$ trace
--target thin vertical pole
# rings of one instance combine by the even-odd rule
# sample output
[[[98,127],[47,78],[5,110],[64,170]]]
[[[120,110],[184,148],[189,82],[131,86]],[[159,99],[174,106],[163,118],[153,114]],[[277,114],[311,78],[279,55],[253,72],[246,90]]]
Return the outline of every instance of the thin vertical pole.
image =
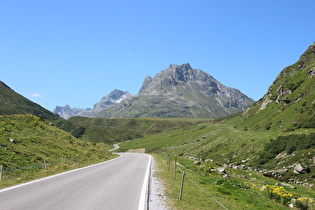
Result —
[[[184,182],[185,172],[183,172],[182,174],[181,187],[180,189],[179,200],[183,199],[182,198],[183,190],[184,186]]]
[[[0,181],[1,183],[2,175],[2,171],[3,167],[4,166],[0,165]]]
[[[174,178],[176,181],[176,177],[177,163],[177,158],[175,155],[174,166]]]

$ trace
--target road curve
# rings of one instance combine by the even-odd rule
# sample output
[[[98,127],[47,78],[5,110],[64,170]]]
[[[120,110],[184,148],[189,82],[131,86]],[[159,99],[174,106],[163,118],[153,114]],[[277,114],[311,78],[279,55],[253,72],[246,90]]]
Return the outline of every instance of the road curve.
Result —
[[[151,156],[144,154],[140,154],[122,153],[120,157],[112,160],[91,166],[56,175],[42,179],[0,190],[0,210],[10,210],[21,209],[25,210],[54,209],[78,209],[83,210],[87,209],[126,210],[130,210],[137,209],[144,206],[143,199],[139,199],[142,192],[142,197],[145,187],[144,180],[147,180],[144,175],[148,174],[148,165],[151,160]]]

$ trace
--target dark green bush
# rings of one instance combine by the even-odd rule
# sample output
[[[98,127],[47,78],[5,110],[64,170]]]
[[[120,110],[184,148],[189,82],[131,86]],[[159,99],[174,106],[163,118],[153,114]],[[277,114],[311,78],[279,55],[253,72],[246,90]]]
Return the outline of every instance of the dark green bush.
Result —
[[[290,154],[295,151],[301,150],[308,149],[315,146],[315,133],[312,133],[308,135],[303,134],[297,135],[280,136],[276,139],[275,140],[271,140],[270,143],[267,143],[264,148],[264,152],[260,154],[260,157],[257,163],[261,165],[276,157],[279,153],[284,152],[288,152],[286,153]]]

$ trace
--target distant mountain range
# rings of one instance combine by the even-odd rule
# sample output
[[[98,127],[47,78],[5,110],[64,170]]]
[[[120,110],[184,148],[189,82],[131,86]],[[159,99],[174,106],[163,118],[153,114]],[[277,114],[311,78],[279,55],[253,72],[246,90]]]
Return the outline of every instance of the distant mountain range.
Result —
[[[115,89],[115,90],[111,92],[107,95],[103,97],[100,101],[96,103],[92,109],[90,108],[85,109],[79,108],[75,108],[71,107],[68,105],[61,107],[63,106],[56,106],[56,108],[52,111],[65,119],[68,119],[73,116],[97,117],[100,112],[111,107],[116,105],[132,96],[129,92]]]
[[[84,109],[72,108],[68,106],[63,107],[57,106],[53,112],[67,119],[72,116],[79,116],[109,118],[149,117],[221,117],[241,111],[246,107],[254,102],[253,100],[236,89],[230,88],[225,86],[206,73],[198,69],[194,69],[187,63],[182,65],[170,65],[170,67],[158,73],[154,78],[146,77],[138,94],[134,96],[127,92],[115,90],[105,97],[99,102],[95,104],[93,109]]]

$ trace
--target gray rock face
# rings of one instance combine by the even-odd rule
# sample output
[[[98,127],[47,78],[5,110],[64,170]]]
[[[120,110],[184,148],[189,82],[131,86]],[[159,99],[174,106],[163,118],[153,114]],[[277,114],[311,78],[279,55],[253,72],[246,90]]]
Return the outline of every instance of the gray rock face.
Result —
[[[86,109],[74,108],[67,105],[63,107],[61,106],[56,106],[56,107],[53,112],[66,119],[69,119],[70,117],[77,116],[95,117],[96,116],[102,111],[118,104],[124,100],[129,98],[133,96],[128,92],[115,89],[114,91],[113,91],[109,94],[105,96],[98,102],[94,105],[93,109],[90,108]]]
[[[53,113],[55,113],[59,115],[61,117],[65,119],[69,119],[70,117],[75,116],[79,113],[84,111],[88,111],[88,109],[85,110],[85,109],[71,107],[68,105],[64,106],[56,106],[56,107],[53,111]]]
[[[93,110],[94,111],[101,111],[115,105],[120,103],[122,101],[131,97],[133,96],[128,92],[115,89],[114,91],[113,91],[109,94],[104,97],[98,102],[94,105]]]
[[[194,69],[187,63],[182,65],[171,65],[166,69],[158,73],[154,78],[146,77],[140,90],[137,96],[131,98],[116,106],[101,112],[99,117],[113,118],[130,117],[221,117],[241,111],[246,107],[254,102],[254,101],[235,89],[226,87],[208,74],[198,69]]]
[[[304,164],[303,163],[301,164],[302,163],[298,163],[294,166],[293,171],[294,173],[303,174],[305,174],[309,172],[309,171],[308,167]]]

